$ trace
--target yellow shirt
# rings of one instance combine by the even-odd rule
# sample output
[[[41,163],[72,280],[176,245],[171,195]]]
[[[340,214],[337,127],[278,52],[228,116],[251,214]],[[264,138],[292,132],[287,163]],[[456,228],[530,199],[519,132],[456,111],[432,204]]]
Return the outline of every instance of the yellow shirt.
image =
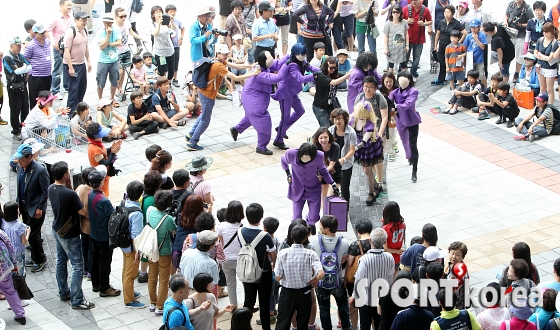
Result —
[[[440,316],[445,319],[451,319],[455,318],[459,316],[460,310],[456,309],[452,309],[454,310],[448,311],[442,310]],[[470,318],[471,326],[472,330],[479,330],[482,328],[481,327],[476,318],[472,313],[467,311],[468,314]],[[434,320],[431,324],[430,326],[430,330],[441,330],[441,329],[437,321]]]

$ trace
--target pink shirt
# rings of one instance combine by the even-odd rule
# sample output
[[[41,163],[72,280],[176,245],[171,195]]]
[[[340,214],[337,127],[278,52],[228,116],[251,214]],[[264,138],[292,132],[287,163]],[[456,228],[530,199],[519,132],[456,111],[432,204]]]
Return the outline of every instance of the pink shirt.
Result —
[[[211,192],[210,184],[206,181],[204,180],[197,185],[194,190],[193,193],[203,198],[203,201],[205,195]],[[192,186],[193,186],[199,181],[203,180],[203,179],[202,175],[194,176],[190,175],[190,181]]]
[[[510,320],[509,319],[510,325],[509,329],[512,330],[523,330],[521,329],[528,330],[537,330],[537,328],[535,324],[526,320],[521,320],[514,317]],[[501,330],[505,330],[507,329],[505,323],[507,321],[503,321],[500,328]]]
[[[53,45],[58,45],[60,37],[72,26],[72,21],[70,16],[61,16],[49,25],[48,30],[50,32],[51,38]]]
[[[131,74],[134,79],[140,81],[144,82],[146,80],[145,78],[146,70],[143,65],[139,70],[135,65],[131,70]],[[134,85],[136,86],[140,85],[135,82]]]
[[[69,28],[67,33],[64,35],[65,39],[64,41],[66,46],[70,49],[71,61],[72,65],[84,64],[86,60],[86,49],[88,40],[87,35],[84,28],[81,32],[76,29],[76,34],[75,38],[72,31],[73,30]],[[66,60],[63,56],[63,63],[67,64]]]

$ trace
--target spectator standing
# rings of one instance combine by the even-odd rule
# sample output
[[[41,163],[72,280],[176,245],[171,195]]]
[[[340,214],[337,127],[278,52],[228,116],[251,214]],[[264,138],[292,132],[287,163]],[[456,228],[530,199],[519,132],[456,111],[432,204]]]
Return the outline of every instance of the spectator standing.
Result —
[[[500,329],[503,330],[509,329],[514,330],[523,330],[521,329],[530,330],[536,330],[538,329],[536,325],[528,320],[533,313],[533,309],[528,305],[526,299],[520,299],[516,306],[509,307],[509,312],[511,316],[511,320],[506,320],[501,323]]]
[[[243,0],[244,6],[242,14],[246,24],[247,28],[248,37],[252,39],[252,28],[254,21],[260,17],[258,9],[258,5],[256,4],[254,0]],[[251,65],[256,62],[256,58],[253,56],[254,52],[255,45],[254,41],[253,41],[250,49],[247,49],[248,55],[248,61]]]
[[[503,25],[514,28],[518,31],[517,37],[511,40],[514,44],[516,64],[515,73],[513,79],[514,84],[518,82],[519,74],[523,60],[522,55],[524,55],[524,46],[526,34],[526,29],[528,25],[528,21],[534,17],[533,11],[530,5],[524,0],[513,0],[508,4],[505,15],[503,19]]]
[[[477,314],[476,318],[482,329],[487,330],[500,330],[500,327],[503,321],[509,320],[511,316],[508,309],[504,306],[502,306],[502,299],[500,293],[495,297],[493,291],[487,291],[485,297],[488,302],[492,301],[496,298],[496,305],[486,308],[482,311]],[[491,282],[485,287],[493,288],[497,294],[500,292],[500,285],[496,282]]]
[[[330,36],[326,29],[333,29],[333,19],[334,13],[332,9],[318,0],[306,0],[306,3],[292,14],[292,19],[297,20],[299,33],[303,36],[308,62],[313,58],[313,46],[318,42],[323,42],[326,46],[325,51],[327,55],[332,56],[333,52],[330,39]],[[301,18],[304,14],[306,17],[306,22]],[[351,19],[353,23],[354,16],[352,15]],[[353,34],[353,26],[351,31]],[[351,5],[349,5],[351,10]]]
[[[60,300],[65,301],[70,300],[72,308],[85,310],[94,308],[95,304],[84,299],[82,288],[82,282],[84,259],[82,253],[82,249],[80,237],[81,225],[81,215],[86,215],[88,211],[84,207],[77,194],[72,190],[67,187],[71,178],[67,163],[62,160],[52,165],[51,172],[55,181],[48,189],[48,194],[54,215],[54,219],[52,225],[52,233],[56,243],[57,256],[56,275]],[[71,284],[68,289],[68,273],[67,266],[68,260],[72,267]]]
[[[353,6],[354,6],[352,1],[340,1],[339,3],[340,9],[338,13],[341,18],[343,30],[341,33],[343,38],[345,37],[348,46],[348,50],[352,56],[350,56],[355,58],[354,45],[355,21],[354,9]],[[325,43],[330,46],[326,49],[331,49],[331,54],[327,54],[332,56],[332,47],[330,47],[331,42]],[[330,41],[330,36],[327,35],[328,41]]]
[[[558,74],[558,63],[550,64],[550,61],[557,57],[557,51],[559,48],[558,35],[558,31],[551,22],[543,24],[542,30],[544,37],[540,38],[536,43],[534,54],[538,61],[537,65],[539,69],[538,75],[540,88],[540,92],[547,92],[549,96],[549,102],[554,104],[554,83]]]
[[[26,266],[32,265],[31,272],[37,272],[42,271],[47,262],[47,258],[44,252],[42,244],[41,232],[47,209],[47,204],[49,180],[49,175],[46,168],[32,158],[33,154],[31,146],[25,146],[15,154],[13,158],[18,159],[19,167],[17,173],[17,197],[16,201],[19,205],[23,222],[30,227],[29,244],[31,247],[31,260],[26,262]]]
[[[151,10],[152,25],[150,31],[153,37],[153,52],[158,73],[160,77],[166,77],[170,82],[173,78],[175,65],[174,47],[171,38],[176,32],[177,28],[174,21],[170,19],[169,23],[163,24],[163,8],[159,6],[154,6]]]
[[[387,233],[382,228],[377,228],[372,231],[371,238],[371,249],[361,257],[355,276],[355,285],[354,290],[349,300],[350,305],[354,305],[356,299],[362,294],[357,292],[358,282],[363,279],[369,283],[365,288],[365,298],[361,297],[364,303],[362,307],[358,307],[359,311],[360,325],[360,330],[368,330],[372,327],[376,329],[379,325],[380,320],[380,316],[375,306],[377,302],[370,301],[371,299],[369,289],[370,285],[377,279],[383,279],[390,285],[392,284],[394,271],[394,260],[391,254],[383,251],[383,247],[387,240]]]
[[[254,21],[252,28],[252,40],[255,44],[255,49],[252,58],[257,59],[258,55],[263,51],[269,51],[274,58],[276,53],[275,49],[275,45],[278,38],[277,34],[279,30],[272,18],[276,9],[267,1],[261,1],[258,6],[260,17]]]
[[[206,302],[202,303],[198,311],[195,309],[191,311],[187,307],[187,306],[182,302],[188,298],[190,289],[185,277],[179,273],[170,276],[169,286],[172,292],[171,296],[167,298],[164,304],[163,317],[163,323],[170,329],[181,326],[188,330],[195,330],[190,320],[190,312],[195,312],[199,312],[210,307],[210,303]]]
[[[29,62],[32,68],[28,75],[28,86],[30,106],[35,102],[39,91],[49,90],[52,82],[51,69],[52,62],[51,59],[50,41],[46,36],[46,28],[40,23],[35,23],[32,28],[35,37],[27,45],[24,52],[24,56]]]
[[[15,140],[22,141],[21,129],[22,131],[22,124],[25,120],[29,112],[29,103],[27,85],[27,73],[31,71],[32,67],[25,57],[21,53],[21,41],[17,36],[9,41],[10,47],[9,53],[3,56],[3,65],[7,86],[10,110],[10,121],[12,128],[11,132]]]
[[[480,20],[475,18],[470,20],[469,27],[471,32],[465,37],[464,42],[465,47],[467,52],[473,52],[473,70],[478,71],[479,75],[479,79],[485,88],[487,84],[486,79],[484,60],[486,49],[487,41],[486,34],[480,31],[481,25],[482,24]]]
[[[62,81],[62,77],[63,55],[60,51],[59,44],[60,38],[65,35],[65,34],[72,25],[70,13],[72,12],[72,0],[59,0],[59,17],[50,24],[48,28],[49,34],[51,38],[51,43],[53,47],[52,53],[53,55],[52,84],[50,89],[52,94],[56,95],[60,93],[60,86]],[[65,81],[64,82],[63,86],[65,90],[69,86],[69,82]],[[87,14],[84,15],[87,19]]]
[[[432,82],[432,85],[443,85],[446,77],[446,54],[445,56],[446,47],[451,44],[451,32],[455,30],[461,33],[458,43],[462,43],[465,38],[467,33],[462,23],[457,20],[453,17],[456,10],[452,5],[446,5],[444,13],[444,19],[438,22],[437,27],[437,32],[435,38],[434,46],[431,50],[436,51],[437,48],[437,56],[440,64],[438,78]]]
[[[226,39],[225,37],[228,48],[231,48],[234,43],[232,38],[239,33],[244,39],[247,35],[247,29],[246,24],[244,18],[242,14],[244,7],[242,0],[235,0],[231,2],[231,12],[226,20],[226,29],[228,32]]]
[[[447,301],[445,289],[440,289],[437,295],[439,304],[442,308],[441,316],[436,318],[432,323],[430,327],[431,330],[439,330],[448,329],[451,324],[452,324],[461,329],[474,330],[480,330],[481,327],[476,318],[470,311],[464,310],[459,310],[455,308],[457,299],[456,291],[452,291],[452,301]]]
[[[173,86],[179,88],[180,86],[177,77],[178,70],[180,57],[180,47],[182,46],[186,29],[181,21],[176,18],[177,7],[174,4],[168,4],[165,9],[166,14],[170,15],[172,21],[175,27],[175,29],[171,35],[171,38],[174,49],[174,67],[170,67],[167,69],[172,70],[173,74],[172,81]]]
[[[143,41],[141,37],[133,30],[130,21],[127,19],[128,15],[123,7],[118,7],[114,10],[115,28],[120,31],[121,39],[121,44],[117,47],[119,74],[118,84],[117,88],[116,97],[119,98],[123,96],[122,86],[125,77],[124,72],[123,65],[128,65],[132,64],[132,56],[131,51],[129,47],[130,41],[129,39],[131,36],[142,41]]]
[[[422,244],[417,243],[410,246],[401,256],[400,264],[400,269],[410,270],[411,275],[418,266],[425,266],[425,261],[423,255],[424,252],[428,247],[437,245],[438,237],[436,228],[432,223],[428,223],[423,226],[422,231]]]
[[[512,257],[515,259],[523,259],[529,266],[529,270],[527,278],[531,280],[538,285],[540,282],[540,275],[538,269],[535,264],[531,260],[531,254],[530,247],[524,242],[518,242],[513,245],[512,250]],[[501,287],[507,287],[511,285],[512,281],[508,278],[507,273],[509,269],[509,266],[504,268],[502,275],[499,282]]]
[[[391,293],[379,298],[379,304],[377,310],[380,316],[380,320],[378,330],[389,330],[399,312],[405,308],[397,305],[393,299]],[[395,274],[394,281],[390,288],[391,291],[395,289],[394,286],[395,282],[401,279],[405,279],[411,282],[412,278],[411,273],[405,270],[402,270]],[[408,298],[408,295],[413,294],[407,288],[401,287],[397,292],[398,296],[402,299]]]
[[[392,330],[414,329],[423,330],[430,330],[430,325],[434,318],[434,315],[429,311],[419,306],[419,288],[417,287],[415,291],[416,295],[413,303],[403,310],[399,311],[395,317],[392,324],[390,328]]]
[[[470,25],[470,21],[472,18],[472,13],[470,12],[469,5],[469,1],[467,0],[460,0],[457,7],[456,15],[455,15],[457,20],[462,23],[463,27],[468,30]]]
[[[536,43],[538,39],[544,36],[542,29],[544,24],[548,22],[552,22],[551,19],[543,17],[546,10],[546,3],[542,1],[536,1],[533,5],[533,9],[535,17],[531,19],[527,22],[524,52],[533,52],[536,46]]]
[[[483,23],[483,29],[487,36],[491,37],[491,48],[494,57],[494,52],[496,52],[498,66],[502,75],[504,82],[508,82],[510,74],[510,67],[511,61],[515,60],[515,49],[511,39],[502,26],[498,26],[492,23]]]
[[[91,166],[97,167],[99,164],[106,166],[109,177],[104,177],[102,190],[107,197],[109,194],[109,180],[110,176],[115,175],[114,163],[116,159],[116,155],[120,150],[122,144],[122,140],[119,140],[113,143],[110,148],[105,148],[101,140],[108,135],[111,129],[102,126],[96,122],[91,122],[86,129],[86,133],[89,142],[88,147],[88,158]]]
[[[276,22],[277,26],[280,30],[279,34],[281,34],[281,51],[282,56],[286,56],[288,49],[288,37],[289,33],[290,21],[291,16],[290,11],[292,7],[292,0],[277,0],[275,9],[276,7],[275,13],[273,17]],[[280,48],[278,53],[280,54]]]
[[[18,267],[17,273],[21,276],[25,276],[25,261],[26,257],[25,252],[26,245],[28,241],[30,232],[30,228],[21,221],[19,221],[19,205],[15,202],[5,202],[3,209],[3,213],[0,209],[0,215],[3,219],[1,226],[1,229],[6,232],[14,248],[16,255],[17,264],[13,265]],[[22,306],[25,307],[29,305],[29,301],[22,300]]]
[[[63,67],[64,81],[68,81],[68,92],[67,105],[71,113],[75,113],[78,103],[82,101],[86,92],[87,86],[87,72],[91,72],[92,69],[89,56],[88,39],[88,35],[85,31],[85,21],[88,17],[85,12],[76,12],[74,15],[74,27],[68,30],[64,36],[65,50],[64,48]],[[74,36],[74,31],[76,32]]]
[[[409,49],[408,21],[403,20],[403,9],[398,6],[394,6],[391,10],[391,19],[384,25],[385,41],[385,53],[389,66],[389,71],[392,72],[396,63],[398,66],[398,71],[405,69],[407,66],[406,59]]]
[[[87,28],[88,35],[89,34],[93,34],[93,22],[92,11],[95,0],[72,0],[72,13],[76,13],[81,11],[85,13],[87,17],[87,23],[83,25]],[[124,0],[122,1],[126,1],[128,0]]]
[[[189,172],[184,169],[178,169],[173,173],[172,177],[174,185],[173,192],[173,199],[179,201],[178,213],[176,219],[177,228],[175,240],[172,245],[172,264],[171,273],[174,274],[179,266],[180,259],[182,254],[182,245],[187,235],[196,232],[194,229],[194,220],[203,210],[202,206],[197,210],[195,212],[191,206],[186,206],[188,197],[192,196],[192,190],[188,189],[190,186]],[[187,216],[188,222],[183,222],[183,213],[187,213],[192,212],[188,218]]]
[[[90,236],[91,231],[89,219],[87,209],[88,211],[88,198],[89,192],[94,189],[89,185],[88,179],[89,173],[96,169],[90,166],[82,169],[81,178],[82,184],[78,186],[75,190],[86,211],[86,215],[81,215],[81,234],[80,234],[82,249],[82,253],[84,261],[84,273],[88,280],[91,280],[91,275],[92,271],[91,267],[92,261],[92,247]]]
[[[495,20],[493,20],[491,11],[487,10],[486,6],[483,6],[483,0],[471,0],[473,6],[472,9],[473,9],[472,16],[471,18],[480,20],[482,24],[489,23],[487,22],[492,22]]]
[[[378,28],[373,25],[367,25],[366,20],[369,10],[373,10],[374,17],[377,17],[379,12],[379,4],[378,0],[355,0],[353,6],[353,11],[355,12],[356,26],[356,31],[358,46],[358,53],[361,53],[365,51],[366,38],[369,47],[369,51],[376,54],[376,39],[379,34]]]
[[[214,321],[223,315],[227,312],[231,313],[234,309],[233,305],[229,304],[224,309],[220,309],[217,304],[217,298],[212,292],[213,285],[212,282],[213,280],[212,275],[205,273],[199,273],[194,278],[193,283],[194,293],[189,296],[185,303],[190,311],[200,307],[205,303],[210,302],[210,308],[203,310],[195,316],[193,316],[192,321],[193,326],[195,326],[197,330],[212,330]]]
[[[115,99],[115,94],[118,84],[119,75],[118,60],[118,47],[122,45],[122,37],[119,29],[113,29],[114,18],[110,15],[106,14],[103,18],[103,27],[97,32],[96,39],[97,45],[99,46],[100,52],[96,77],[97,83],[97,90],[98,98],[101,99],[103,95],[103,91],[108,75],[111,86],[110,89],[110,100],[114,102],[114,106],[118,106],[119,104]]]
[[[234,306],[238,306],[237,295],[237,278],[236,274],[237,260],[241,246],[237,243],[238,229],[242,227],[241,220],[245,218],[242,204],[238,201],[230,201],[225,214],[225,221],[220,223],[217,229],[220,241],[224,244],[223,249],[226,258],[224,262],[220,264],[221,268],[225,274],[227,286],[227,290],[230,304]]]
[[[410,69],[412,75],[416,78],[419,76],[417,71],[420,61],[420,59],[426,39],[426,26],[429,30],[432,23],[432,15],[429,9],[423,5],[421,0],[411,0],[410,4],[403,8],[403,18],[408,23],[409,47],[406,57],[408,61],[412,54],[412,66]]]
[[[26,324],[25,312],[17,292],[14,288],[12,278],[12,272],[17,272],[18,268],[17,263],[16,253],[12,244],[6,233],[2,230],[0,230],[0,250],[4,252],[0,254],[0,273],[0,293],[4,296],[8,303],[9,307],[15,314],[14,320],[22,325]]]
[[[106,178],[106,172],[95,170],[89,173],[88,180],[93,189],[88,195],[88,216],[90,220],[91,234],[91,243],[93,244],[92,267],[91,279],[93,292],[99,292],[99,297],[115,297],[121,294],[121,290],[113,288],[110,284],[111,263],[113,254],[113,250],[109,244],[109,236],[107,231],[109,218],[114,211],[111,201],[105,196],[102,190],[103,182]]]
[[[211,26],[208,21],[212,13],[208,7],[205,7],[200,9],[197,15],[197,21],[193,23],[189,30],[189,38],[191,47],[190,50],[191,60],[193,64],[203,57],[211,57],[207,44],[214,38]],[[220,3],[220,12],[222,9],[222,3]],[[225,25],[225,17],[223,20],[223,25]]]
[[[553,271],[552,276],[553,274],[553,280],[548,282],[542,283],[541,283],[537,286],[541,287],[555,289],[557,292],[560,288],[560,275],[559,277],[560,271],[560,258],[559,258],[554,261],[553,266]]]
[[[326,58],[321,66],[321,73],[315,80],[315,94],[312,107],[316,118],[320,126],[328,128],[333,124],[330,122],[331,113],[334,109],[335,97],[338,101],[336,97],[337,87],[339,84],[344,83],[349,76],[349,71],[339,75],[339,67],[337,59],[331,56]]]
[[[333,136],[335,142],[340,146],[341,152],[341,157],[338,161],[341,165],[342,174],[340,186],[341,192],[341,196],[347,201],[349,201],[350,195],[349,187],[352,174],[354,159],[354,155],[357,142],[356,132],[352,127],[348,125],[349,121],[349,113],[342,109],[334,109],[331,113],[331,121],[335,124],[329,127],[329,131]]]
[[[211,275],[213,279],[212,285],[217,285],[219,281],[219,275],[218,266],[215,261],[209,255],[210,250],[214,249],[216,242],[218,239],[218,234],[213,231],[207,230],[203,230],[197,234],[196,248],[186,249],[181,257],[180,266],[181,272],[190,284],[194,280],[195,276],[200,273],[207,273]]]

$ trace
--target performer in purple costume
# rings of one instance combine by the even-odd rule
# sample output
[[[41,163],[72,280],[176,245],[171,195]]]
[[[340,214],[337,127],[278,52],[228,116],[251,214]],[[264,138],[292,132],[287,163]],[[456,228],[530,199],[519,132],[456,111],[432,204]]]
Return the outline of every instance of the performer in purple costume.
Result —
[[[413,77],[409,71],[405,70],[398,73],[398,83],[399,87],[390,93],[389,98],[395,102],[396,112],[396,121],[397,129],[401,138],[409,164],[413,166],[412,171],[412,182],[417,182],[417,167],[419,155],[417,146],[417,142],[419,130],[419,123],[421,123],[421,118],[419,114],[416,110],[416,101],[418,97],[418,90],[413,88],[414,84]]]
[[[287,150],[289,147],[285,145],[284,140],[287,130],[304,114],[305,110],[298,95],[302,88],[302,84],[314,81],[315,74],[321,70],[310,65],[305,61],[306,55],[306,49],[304,45],[298,43],[292,46],[290,60],[283,65],[278,74],[282,77],[275,94],[271,95],[273,99],[279,102],[281,113],[281,119],[277,129],[278,133],[273,143],[274,146],[280,149]],[[305,71],[310,71],[314,73],[313,75],[304,75]],[[292,108],[294,109],[294,113],[290,113]]]
[[[377,72],[378,60],[375,53],[369,52],[364,52],[359,54],[356,63],[355,68],[351,71],[348,84],[347,99],[347,105],[349,113],[352,114],[354,109],[354,105],[356,97],[363,92],[363,78],[366,76],[375,76],[378,82],[382,81],[381,76]]]
[[[270,103],[270,97],[272,90],[272,84],[278,83],[283,78],[278,74],[273,74],[270,72],[275,72],[279,70],[289,57],[288,55],[281,59],[274,60],[269,51],[262,51],[257,58],[257,62],[261,68],[261,73],[247,80],[242,93],[242,104],[246,114],[236,126],[230,128],[230,132],[234,141],[237,141],[237,136],[242,133],[252,125],[257,132],[258,140],[256,150],[257,153],[265,155],[271,155],[274,153],[266,147],[270,141],[271,137],[272,124],[270,115],[268,111],[268,107]]]
[[[297,149],[289,149],[281,158],[281,163],[282,169],[286,171],[289,186],[288,191],[288,197],[293,203],[293,216],[292,221],[298,218],[302,218],[302,212],[305,202],[307,202],[309,210],[308,216],[306,221],[312,228],[312,234],[315,234],[315,223],[320,219],[319,215],[321,203],[321,182],[317,177],[318,172],[326,182],[332,186],[335,195],[339,196],[340,192],[334,181],[325,166],[323,152],[317,150],[315,146],[309,143],[304,143]],[[289,164],[291,166],[291,173]]]

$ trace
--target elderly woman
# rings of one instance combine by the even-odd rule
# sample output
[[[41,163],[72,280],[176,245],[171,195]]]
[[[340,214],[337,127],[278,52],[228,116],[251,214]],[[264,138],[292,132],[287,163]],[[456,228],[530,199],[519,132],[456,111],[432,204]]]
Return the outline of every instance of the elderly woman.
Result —
[[[529,86],[533,92],[535,97],[540,93],[540,86],[538,76],[537,69],[535,65],[537,61],[536,57],[532,53],[528,53],[523,56],[524,60],[524,63],[521,69],[520,76],[519,75],[520,84],[525,85]]]
[[[303,36],[307,55],[307,61],[311,61],[313,57],[313,46],[318,42],[322,42],[326,45],[325,54],[332,56],[333,54],[330,40],[330,36],[326,29],[334,27],[332,23],[334,14],[333,10],[324,4],[319,0],[306,0],[304,5],[303,5],[293,13],[292,17],[298,24],[298,35]],[[306,15],[306,20],[304,20],[301,16]]]
[[[244,3],[240,0],[235,0],[231,3],[231,7],[232,13],[226,18],[226,29],[228,32],[226,39],[227,44],[230,49],[233,44],[232,36],[239,34],[244,38],[247,36],[248,32],[246,23],[244,18],[242,14],[244,9]]]
[[[56,115],[67,113],[70,109],[66,108],[61,108],[55,112],[52,108],[53,103],[57,98],[57,96],[53,95],[48,91],[40,91],[37,98],[37,105],[30,111],[25,120],[22,129],[22,134],[24,138],[29,137],[27,133],[32,132],[38,135],[44,134],[53,129],[57,126],[57,120]]]
[[[208,204],[208,209],[211,210],[211,207],[214,201],[214,197],[212,196],[210,184],[206,181],[205,181],[203,176],[208,168],[212,165],[213,161],[212,157],[195,156],[191,161],[185,165],[185,169],[190,173],[190,178],[191,188],[194,194],[202,197],[204,202],[204,203]]]

